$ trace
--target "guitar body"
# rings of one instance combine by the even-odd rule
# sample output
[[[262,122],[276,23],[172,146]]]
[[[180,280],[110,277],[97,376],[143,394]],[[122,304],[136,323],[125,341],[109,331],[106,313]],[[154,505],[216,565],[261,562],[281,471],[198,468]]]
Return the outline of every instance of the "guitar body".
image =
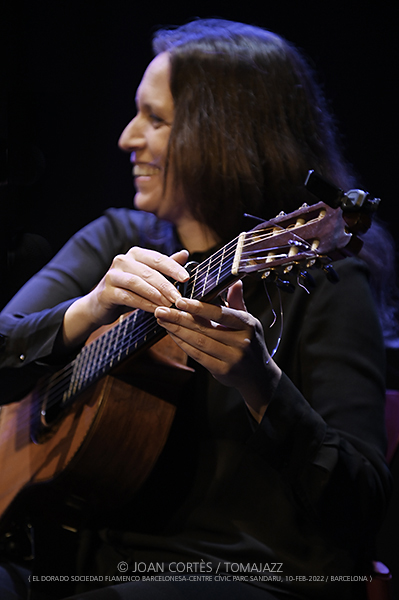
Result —
[[[169,399],[162,399],[157,391],[173,381],[175,388],[192,375],[192,368],[159,359],[165,354],[159,349],[162,340],[154,348],[153,356],[135,360],[131,366],[125,363],[123,371],[107,375],[80,394],[65,414],[51,426],[43,427],[40,422],[42,408],[34,391],[21,401],[0,407],[0,499],[1,531],[13,518],[14,509],[31,505],[32,501],[39,502],[42,495],[55,492],[57,497],[65,500],[69,497],[81,499],[92,510],[104,511],[126,504],[131,499],[150,473],[166,442],[176,409],[173,399],[177,396],[176,391],[164,395]],[[136,378],[140,387],[131,384]]]

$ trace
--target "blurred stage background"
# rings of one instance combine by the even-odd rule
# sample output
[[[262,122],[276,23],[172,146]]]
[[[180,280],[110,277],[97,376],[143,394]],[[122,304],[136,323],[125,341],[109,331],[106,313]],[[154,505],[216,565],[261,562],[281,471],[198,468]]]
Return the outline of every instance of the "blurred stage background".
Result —
[[[4,156],[8,144],[13,166],[7,184],[0,187],[0,248],[1,304],[75,232],[111,206],[131,206],[133,190],[129,157],[118,150],[117,141],[123,128],[133,115],[135,90],[151,57],[150,41],[153,32],[161,25],[181,24],[193,18],[214,16],[256,24],[277,32],[296,44],[309,56],[320,77],[341,131],[346,156],[359,174],[358,186],[383,199],[379,215],[387,222],[395,238],[399,240],[398,193],[398,129],[396,84],[398,69],[397,20],[395,3],[384,0],[379,2],[349,1],[345,5],[329,0],[314,2],[248,0],[235,5],[217,0],[211,2],[190,0],[186,3],[109,0],[62,0],[26,2],[13,0],[8,27],[7,62],[8,68],[8,114],[2,97],[0,131],[2,167],[1,180],[5,179]],[[399,539],[398,502],[395,498],[378,555],[389,564],[399,581],[399,557],[395,545]]]

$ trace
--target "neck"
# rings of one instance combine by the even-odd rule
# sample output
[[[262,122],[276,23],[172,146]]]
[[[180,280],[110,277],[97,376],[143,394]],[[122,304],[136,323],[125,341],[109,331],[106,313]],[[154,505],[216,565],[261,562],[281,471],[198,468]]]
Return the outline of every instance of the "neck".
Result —
[[[177,224],[177,232],[184,248],[188,250],[190,254],[197,252],[204,252],[215,246],[220,241],[217,235],[207,226],[194,220],[185,220],[181,223]]]

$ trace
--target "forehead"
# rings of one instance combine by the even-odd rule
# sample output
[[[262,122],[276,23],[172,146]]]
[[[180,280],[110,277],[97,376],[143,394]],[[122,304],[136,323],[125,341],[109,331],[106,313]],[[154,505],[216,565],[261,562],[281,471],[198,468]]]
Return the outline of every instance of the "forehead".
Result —
[[[147,68],[140,84],[137,90],[136,99],[139,105],[148,105],[152,107],[163,107],[173,110],[173,100],[170,88],[170,63],[168,54],[165,52],[156,56]]]

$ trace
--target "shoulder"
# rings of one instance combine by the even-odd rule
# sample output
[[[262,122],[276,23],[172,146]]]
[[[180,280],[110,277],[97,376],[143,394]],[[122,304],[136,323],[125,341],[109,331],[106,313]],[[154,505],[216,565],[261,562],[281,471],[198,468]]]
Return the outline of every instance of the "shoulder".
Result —
[[[75,241],[84,241],[88,244],[101,247],[104,251],[109,247],[111,254],[124,253],[134,245],[173,252],[178,243],[174,229],[170,223],[161,220],[152,214],[125,208],[110,208],[100,217],[79,231],[74,237]]]
[[[317,286],[315,292],[311,294],[311,306],[315,302],[319,302],[328,304],[331,310],[333,304],[338,304],[342,307],[351,305],[354,311],[361,305],[365,306],[367,304],[375,310],[370,283],[370,271],[369,267],[362,259],[355,257],[348,257],[343,260],[332,263],[331,267],[337,275],[337,282],[331,282],[327,273],[320,269],[316,276]]]

